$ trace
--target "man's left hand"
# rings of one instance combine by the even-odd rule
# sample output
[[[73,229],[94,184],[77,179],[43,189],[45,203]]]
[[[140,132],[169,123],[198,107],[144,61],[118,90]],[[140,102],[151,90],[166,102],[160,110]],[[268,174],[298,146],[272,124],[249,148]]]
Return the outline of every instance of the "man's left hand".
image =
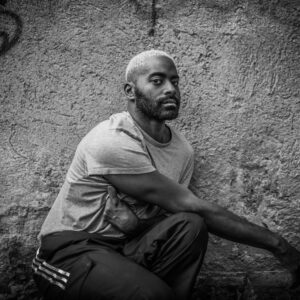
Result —
[[[112,225],[122,232],[130,236],[134,234],[138,229],[139,223],[139,219],[129,207],[123,202],[118,198],[116,190],[113,186],[108,186],[108,192],[109,196],[106,203],[105,212],[105,219]]]

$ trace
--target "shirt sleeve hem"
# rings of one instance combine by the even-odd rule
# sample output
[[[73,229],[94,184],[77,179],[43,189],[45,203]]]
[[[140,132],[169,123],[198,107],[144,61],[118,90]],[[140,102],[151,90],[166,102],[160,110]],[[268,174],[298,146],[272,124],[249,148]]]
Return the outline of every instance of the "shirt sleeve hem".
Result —
[[[156,170],[153,166],[146,166],[148,167],[136,168],[93,168],[88,171],[88,175],[108,175],[127,174],[131,175],[135,174],[139,174],[148,173],[152,172]]]

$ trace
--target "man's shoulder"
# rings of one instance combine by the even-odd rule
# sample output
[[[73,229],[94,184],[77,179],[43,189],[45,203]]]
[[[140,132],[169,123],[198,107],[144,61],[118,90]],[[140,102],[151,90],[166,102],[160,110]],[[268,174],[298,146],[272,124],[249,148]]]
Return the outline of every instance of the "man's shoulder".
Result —
[[[90,144],[106,142],[109,140],[118,139],[122,135],[129,139],[134,139],[140,141],[143,137],[141,133],[134,123],[129,113],[124,111],[124,112],[114,114],[104,121],[103,121],[98,124],[86,134],[86,136],[82,139],[81,144]]]
[[[107,135],[111,137],[121,132],[126,133],[130,136],[132,136],[136,138],[140,138],[142,137],[141,133],[135,125],[129,113],[125,111],[123,112],[114,114],[104,121],[101,122],[88,132],[84,139],[93,139]]]
[[[139,173],[153,171],[153,167],[146,151],[144,143],[141,134],[134,124],[129,114],[125,112],[125,113],[114,114],[107,120],[100,123],[87,134],[80,143],[76,152],[85,164],[89,175],[122,174]]]

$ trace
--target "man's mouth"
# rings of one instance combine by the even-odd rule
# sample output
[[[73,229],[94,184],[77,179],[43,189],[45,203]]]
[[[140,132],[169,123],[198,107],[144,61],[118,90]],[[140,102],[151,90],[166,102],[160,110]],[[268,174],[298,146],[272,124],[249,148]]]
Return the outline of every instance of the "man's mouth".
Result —
[[[161,103],[162,105],[171,107],[172,106],[176,106],[176,108],[179,104],[179,101],[175,98],[170,98],[163,100]]]
[[[176,109],[178,108],[178,105],[174,102],[169,102],[167,103],[163,103],[162,106],[166,109],[173,109],[171,110]]]

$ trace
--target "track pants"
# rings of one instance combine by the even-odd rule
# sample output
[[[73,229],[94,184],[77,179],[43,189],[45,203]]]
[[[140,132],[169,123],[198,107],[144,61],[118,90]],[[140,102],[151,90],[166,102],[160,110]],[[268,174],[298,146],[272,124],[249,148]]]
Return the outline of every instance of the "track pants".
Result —
[[[40,248],[33,261],[34,279],[45,300],[146,300],[160,300],[189,299],[197,275],[203,260],[207,245],[208,236],[205,224],[202,218],[195,214],[189,213],[178,213],[168,217],[133,239],[122,242],[111,239],[106,239],[96,234],[91,234],[83,232],[65,231],[48,235],[42,239]]]

